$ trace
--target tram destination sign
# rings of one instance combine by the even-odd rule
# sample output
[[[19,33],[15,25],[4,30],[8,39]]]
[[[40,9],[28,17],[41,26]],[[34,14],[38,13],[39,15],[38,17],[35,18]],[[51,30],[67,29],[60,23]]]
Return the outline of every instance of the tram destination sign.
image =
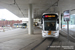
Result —
[[[67,10],[63,12],[64,18],[63,16],[64,20],[65,21],[70,21],[70,10]]]
[[[44,17],[42,18],[49,18],[54,19],[58,17],[56,14],[46,14],[42,16]]]
[[[45,17],[55,17],[55,15],[45,15]]]

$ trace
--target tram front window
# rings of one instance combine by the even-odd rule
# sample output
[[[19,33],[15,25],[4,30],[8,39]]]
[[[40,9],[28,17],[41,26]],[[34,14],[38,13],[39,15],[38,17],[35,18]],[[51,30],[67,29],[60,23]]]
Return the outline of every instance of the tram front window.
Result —
[[[22,26],[27,26],[27,24],[25,23],[23,23]]]
[[[55,22],[45,22],[45,30],[55,30],[56,29],[56,25]]]

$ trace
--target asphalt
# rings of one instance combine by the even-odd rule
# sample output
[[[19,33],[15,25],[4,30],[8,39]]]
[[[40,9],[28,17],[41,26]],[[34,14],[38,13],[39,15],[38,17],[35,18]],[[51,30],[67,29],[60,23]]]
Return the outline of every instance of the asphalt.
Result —
[[[0,33],[0,50],[31,50],[33,48],[43,40],[45,38],[42,38],[41,34],[42,36],[41,30],[43,29],[37,28],[34,27],[34,34],[30,35],[28,33],[28,29],[20,29],[20,28],[9,31],[4,32]],[[66,36],[64,36],[61,34],[67,35],[63,32],[62,32],[57,40],[56,38],[55,41],[53,43],[51,48],[49,49],[52,50],[75,50],[75,43],[71,41],[68,41]],[[46,50],[47,47],[49,47],[49,45],[51,42],[53,38],[47,38],[49,39],[45,39],[47,40],[45,41],[39,46],[34,50]],[[61,30],[60,31],[61,33]]]

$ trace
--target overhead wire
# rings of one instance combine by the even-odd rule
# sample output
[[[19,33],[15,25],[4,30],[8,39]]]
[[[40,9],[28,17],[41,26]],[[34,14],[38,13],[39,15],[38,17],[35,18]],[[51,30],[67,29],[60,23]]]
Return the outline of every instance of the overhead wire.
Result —
[[[25,17],[22,11],[21,10],[21,9],[16,2],[16,0],[14,0],[14,5],[16,5],[20,11],[23,16],[24,17]]]
[[[46,12],[49,8],[53,6],[57,3],[57,7],[58,5],[59,0],[58,0],[50,6],[43,12],[42,13]]]

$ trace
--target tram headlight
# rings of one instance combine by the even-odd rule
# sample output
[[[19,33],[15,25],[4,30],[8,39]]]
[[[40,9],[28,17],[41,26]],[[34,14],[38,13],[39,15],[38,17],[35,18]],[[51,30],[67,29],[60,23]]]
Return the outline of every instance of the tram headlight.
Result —
[[[45,31],[42,33],[47,33]]]
[[[55,30],[53,33],[57,33]]]

